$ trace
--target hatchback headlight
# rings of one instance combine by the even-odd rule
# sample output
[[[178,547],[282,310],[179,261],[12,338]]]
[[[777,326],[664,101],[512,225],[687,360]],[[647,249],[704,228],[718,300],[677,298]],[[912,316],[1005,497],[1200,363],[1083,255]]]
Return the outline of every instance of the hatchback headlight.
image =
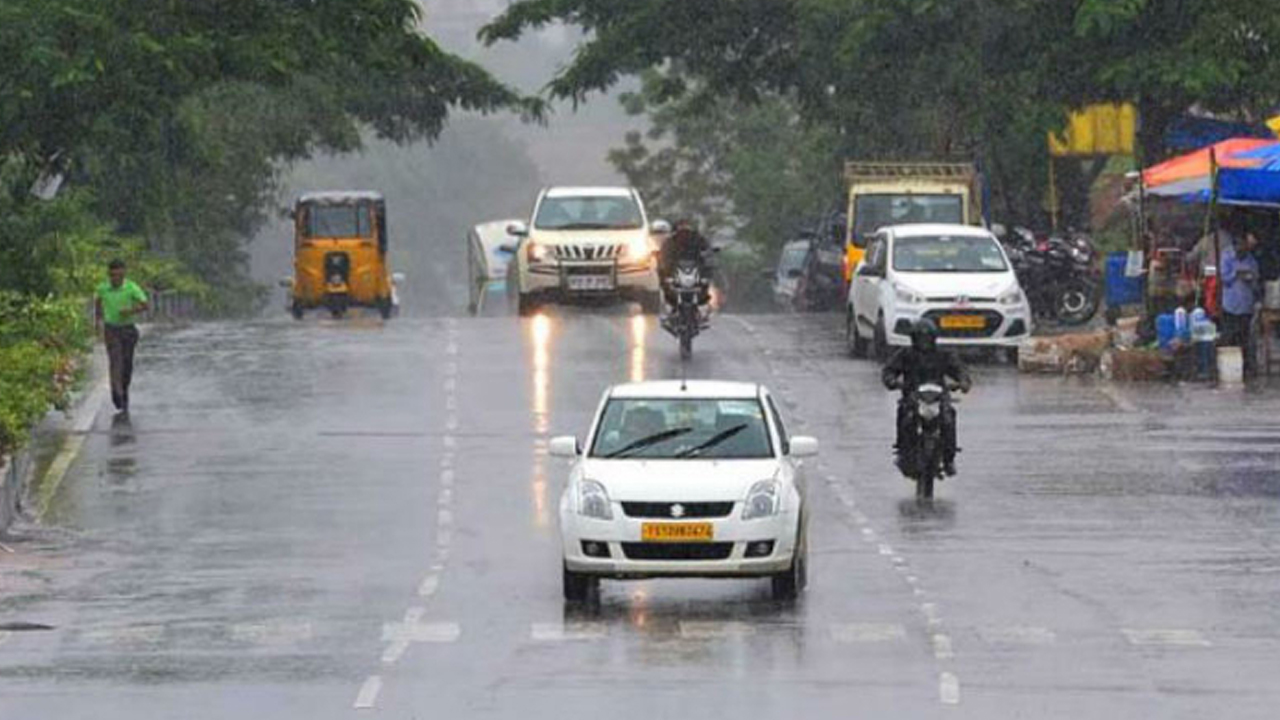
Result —
[[[925,297],[915,292],[909,288],[899,285],[895,285],[894,289],[898,301],[907,304],[919,304],[925,302]]]
[[[607,492],[601,483],[590,480],[581,480],[578,485],[578,510],[580,515],[603,520],[611,520],[613,516],[611,504]]]
[[[754,484],[749,491],[743,513],[742,519],[747,520],[773,516],[777,514],[780,508],[780,492],[779,483],[775,480],[764,480]]]
[[[1023,294],[1019,287],[1015,287],[1010,290],[999,297],[998,300],[1001,305],[1015,305],[1022,304],[1024,300]]]

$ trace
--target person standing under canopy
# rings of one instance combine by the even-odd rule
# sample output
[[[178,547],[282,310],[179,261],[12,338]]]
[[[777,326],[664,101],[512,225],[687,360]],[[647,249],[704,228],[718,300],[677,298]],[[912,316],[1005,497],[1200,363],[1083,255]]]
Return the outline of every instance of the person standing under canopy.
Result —
[[[1258,240],[1252,232],[1246,232],[1233,247],[1224,247],[1221,254],[1222,262],[1220,277],[1223,284],[1222,305],[1223,345],[1240,347],[1243,358],[1243,370],[1246,377],[1253,377],[1255,355],[1253,351],[1252,326],[1253,316],[1258,300],[1259,265],[1254,253]]]

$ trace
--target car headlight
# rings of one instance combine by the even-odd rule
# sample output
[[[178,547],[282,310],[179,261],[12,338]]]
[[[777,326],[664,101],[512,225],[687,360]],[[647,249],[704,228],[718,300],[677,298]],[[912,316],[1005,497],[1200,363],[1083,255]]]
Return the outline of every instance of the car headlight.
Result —
[[[775,480],[765,480],[756,483],[752,486],[748,494],[742,517],[743,520],[748,520],[776,515],[780,508],[780,492],[779,483]]]
[[[581,480],[578,485],[578,510],[580,515],[603,520],[611,520],[613,516],[611,502],[603,485],[598,482],[590,480]]]
[[[546,245],[537,242],[533,240],[528,240],[526,247],[526,257],[531,262],[544,262],[550,257],[550,248]]]
[[[641,236],[636,236],[627,241],[622,248],[622,257],[635,260],[642,260],[648,258],[654,250],[654,247],[649,239]]]
[[[910,289],[900,285],[894,286],[896,296],[898,301],[905,304],[919,304],[925,302],[925,297],[917,293]]]
[[[1022,304],[1024,300],[1023,294],[1020,288],[1015,287],[1010,290],[999,297],[998,300],[1001,305],[1015,305]]]

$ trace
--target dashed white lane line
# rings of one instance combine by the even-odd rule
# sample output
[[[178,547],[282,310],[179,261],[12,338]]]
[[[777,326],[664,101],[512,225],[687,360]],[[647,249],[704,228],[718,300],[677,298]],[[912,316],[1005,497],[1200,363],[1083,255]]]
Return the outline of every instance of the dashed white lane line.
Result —
[[[437,530],[436,544],[440,548],[447,548],[451,543],[451,531],[447,528],[442,527]]]
[[[451,435],[446,435],[443,439],[443,443],[444,447],[448,448],[452,448],[456,447],[456,439]]]
[[[978,632],[983,641],[991,644],[1008,645],[1049,645],[1056,642],[1057,636],[1055,632],[1049,628],[1032,626],[1012,626],[1010,627],[995,627],[981,628]]]
[[[873,529],[866,527],[861,528],[861,533],[866,541],[873,541],[877,535]]]
[[[878,546],[878,551],[880,555],[887,556],[892,556],[894,552],[891,546],[886,543],[880,543]]]
[[[381,662],[385,665],[395,664],[403,655],[407,650],[410,642],[406,639],[401,639],[390,643],[384,651],[381,657]]]
[[[868,643],[894,641],[905,639],[906,635],[905,628],[900,624],[859,623],[833,624],[830,629],[831,635],[836,642],[845,643]]]
[[[441,472],[440,477],[440,482],[443,488],[452,488],[455,478],[455,472],[451,469],[446,469]]]
[[[453,512],[444,508],[440,508],[437,513],[437,521],[440,526],[445,527],[451,526],[453,522]]]
[[[937,633],[932,636],[932,641],[935,658],[939,660],[947,660],[954,658],[954,651],[950,637],[941,633]]]
[[[436,574],[432,574],[425,577],[419,585],[417,592],[420,597],[429,597],[435,594],[439,587],[439,576]]]
[[[552,622],[548,623],[532,623],[530,633],[531,639],[538,642],[587,641],[603,639],[607,634],[607,626],[600,622],[573,622],[567,623]]]
[[[1198,631],[1189,629],[1121,629],[1130,644],[1137,646],[1173,646],[1196,647],[1208,647],[1212,644]]]
[[[400,641],[423,643],[451,643],[457,641],[461,634],[461,628],[457,623],[445,622],[439,622],[425,623],[416,621],[400,623],[387,623],[383,624],[382,641],[392,643]]]
[[[679,634],[686,639],[704,639],[747,636],[753,634],[757,628],[752,624],[739,621],[680,621],[679,626]]]
[[[924,616],[928,624],[931,628],[941,624],[941,619],[936,603],[921,603],[920,610]]]
[[[374,675],[368,677],[362,685],[352,706],[356,709],[371,709],[376,706],[376,702],[382,686],[382,680],[380,676]]]
[[[955,674],[948,672],[942,672],[939,677],[939,699],[942,704],[947,705],[957,705],[960,701],[960,688],[958,679]]]

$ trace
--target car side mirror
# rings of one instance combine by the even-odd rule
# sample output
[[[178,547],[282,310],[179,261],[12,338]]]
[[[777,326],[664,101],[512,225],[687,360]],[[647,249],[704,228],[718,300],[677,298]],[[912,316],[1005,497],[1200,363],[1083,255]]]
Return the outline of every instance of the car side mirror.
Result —
[[[497,249],[500,253],[508,255],[514,255],[517,250],[517,243],[504,243],[499,245]]]
[[[790,447],[790,456],[797,458],[803,458],[817,456],[819,449],[819,444],[817,439],[809,436],[795,436],[790,439],[789,445]]]
[[[393,284],[401,284],[405,282],[406,277],[404,273],[400,272],[395,272],[391,275]]]
[[[657,219],[650,224],[650,230],[652,235],[669,235],[672,231],[672,226],[667,220]]]
[[[293,284],[293,278],[289,276],[285,276],[278,280],[278,285],[282,288],[288,289],[292,288]]]
[[[519,238],[527,237],[529,233],[529,229],[527,224],[523,222],[514,222],[509,224],[506,229],[507,234]]]
[[[575,436],[559,436],[551,439],[549,445],[549,454],[554,457],[569,458],[576,458],[581,454],[581,450],[578,440]]]

